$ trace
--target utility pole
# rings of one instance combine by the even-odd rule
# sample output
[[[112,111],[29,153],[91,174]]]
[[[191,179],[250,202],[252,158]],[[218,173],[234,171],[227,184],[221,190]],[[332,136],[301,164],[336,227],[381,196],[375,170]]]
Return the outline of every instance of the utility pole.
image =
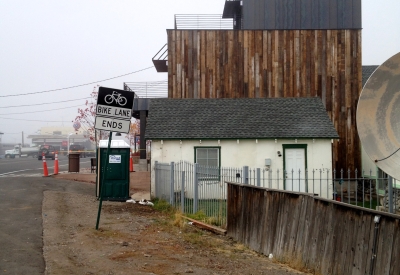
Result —
[[[0,133],[0,151],[3,152],[2,139],[2,135],[5,133],[1,132]]]
[[[22,130],[22,147],[24,147],[24,133]]]

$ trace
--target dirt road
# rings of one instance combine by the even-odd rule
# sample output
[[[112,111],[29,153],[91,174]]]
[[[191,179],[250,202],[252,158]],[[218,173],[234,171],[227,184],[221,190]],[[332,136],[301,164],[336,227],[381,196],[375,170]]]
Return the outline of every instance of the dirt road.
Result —
[[[43,227],[44,255],[46,266],[46,274],[199,274],[271,274],[275,275],[288,274],[304,274],[249,250],[225,236],[218,236],[199,229],[181,220],[154,210],[151,206],[144,206],[139,204],[104,201],[101,214],[99,230],[95,230],[98,206],[98,201],[92,196],[73,193],[50,191],[45,191],[43,202]]]

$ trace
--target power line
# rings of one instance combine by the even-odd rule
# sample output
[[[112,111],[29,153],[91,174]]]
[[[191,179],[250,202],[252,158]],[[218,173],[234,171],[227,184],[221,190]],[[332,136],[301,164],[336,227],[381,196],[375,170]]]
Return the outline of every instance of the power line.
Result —
[[[0,96],[1,97],[12,97],[16,96],[29,95],[42,93],[46,93],[50,92],[63,90],[75,88],[85,86],[94,84],[118,78],[136,73],[149,69],[154,67],[155,66],[150,66],[152,67],[149,67],[139,70],[125,74],[110,78],[93,82],[89,83],[72,86],[68,87],[50,90],[48,90],[37,92],[28,93],[20,94],[8,95]]]
[[[95,99],[92,97],[87,97],[83,98],[75,99],[60,101],[50,102],[34,104],[20,105],[6,106],[0,107],[0,109],[8,108],[21,107],[39,106],[40,105],[52,104],[63,103],[68,102],[81,100],[88,99]],[[139,89],[140,85],[142,85],[142,87],[145,87],[146,83],[155,83],[153,84],[149,84],[148,87],[153,87],[159,85],[167,84],[168,83],[167,80],[161,80],[163,81],[144,82],[126,82],[126,84],[133,84],[138,86],[134,87]]]
[[[35,113],[44,112],[58,110],[72,108],[78,107],[82,107],[82,105],[75,105],[77,106],[73,106],[61,108],[54,109],[42,110],[38,111],[26,112],[10,113],[4,114],[0,114],[1,115],[9,115],[22,114]]]
[[[65,122],[63,121],[56,121],[40,120],[36,120],[22,119],[8,118],[0,117],[0,119],[16,120],[30,121],[41,122]]]
[[[54,102],[42,103],[34,104],[22,105],[18,105],[10,106],[0,107],[0,108],[4,108],[21,107],[34,106],[41,105],[52,104],[59,103],[63,103],[68,102],[81,100],[85,99],[89,99],[93,97],[87,97],[85,98],[76,99],[70,100],[60,101]]]

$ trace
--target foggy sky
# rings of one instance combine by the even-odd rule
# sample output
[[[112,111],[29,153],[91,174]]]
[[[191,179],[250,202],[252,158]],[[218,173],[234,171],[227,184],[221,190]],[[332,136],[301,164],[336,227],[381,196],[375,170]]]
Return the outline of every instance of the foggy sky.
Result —
[[[116,1],[96,0],[0,0],[0,132],[4,133],[2,142],[21,142],[21,132],[24,131],[25,137],[38,131],[43,126],[72,126],[72,121],[77,114],[77,107],[82,106],[96,84],[107,87],[123,89],[123,82],[139,82],[167,80],[167,73],[159,73],[153,68],[111,80],[100,82],[102,80],[126,74],[153,66],[151,59],[167,41],[166,29],[174,27],[174,14],[222,14],[225,0],[176,0],[172,1],[158,0],[120,0]],[[363,65],[379,65],[395,54],[400,51],[400,15],[400,0],[362,0],[362,45]],[[59,91],[40,93],[44,91],[80,85],[93,82],[94,84]],[[73,100],[68,102],[39,105],[34,104]],[[37,93],[32,95],[9,96],[25,93]],[[9,107],[27,105],[20,107]],[[51,110],[43,112],[36,111]]]

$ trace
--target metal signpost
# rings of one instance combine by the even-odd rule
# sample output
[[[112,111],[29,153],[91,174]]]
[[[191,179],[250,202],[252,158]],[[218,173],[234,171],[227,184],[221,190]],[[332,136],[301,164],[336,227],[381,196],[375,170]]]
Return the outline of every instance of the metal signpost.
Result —
[[[105,183],[105,175],[107,172],[109,160],[109,154],[112,138],[112,132],[123,133],[129,133],[131,121],[133,105],[135,96],[133,92],[102,87],[99,87],[96,110],[95,129],[106,130],[110,131],[106,156],[106,160],[101,183]],[[105,188],[101,187],[100,193],[99,206],[96,225],[96,230],[98,230],[99,223],[104,191]]]

